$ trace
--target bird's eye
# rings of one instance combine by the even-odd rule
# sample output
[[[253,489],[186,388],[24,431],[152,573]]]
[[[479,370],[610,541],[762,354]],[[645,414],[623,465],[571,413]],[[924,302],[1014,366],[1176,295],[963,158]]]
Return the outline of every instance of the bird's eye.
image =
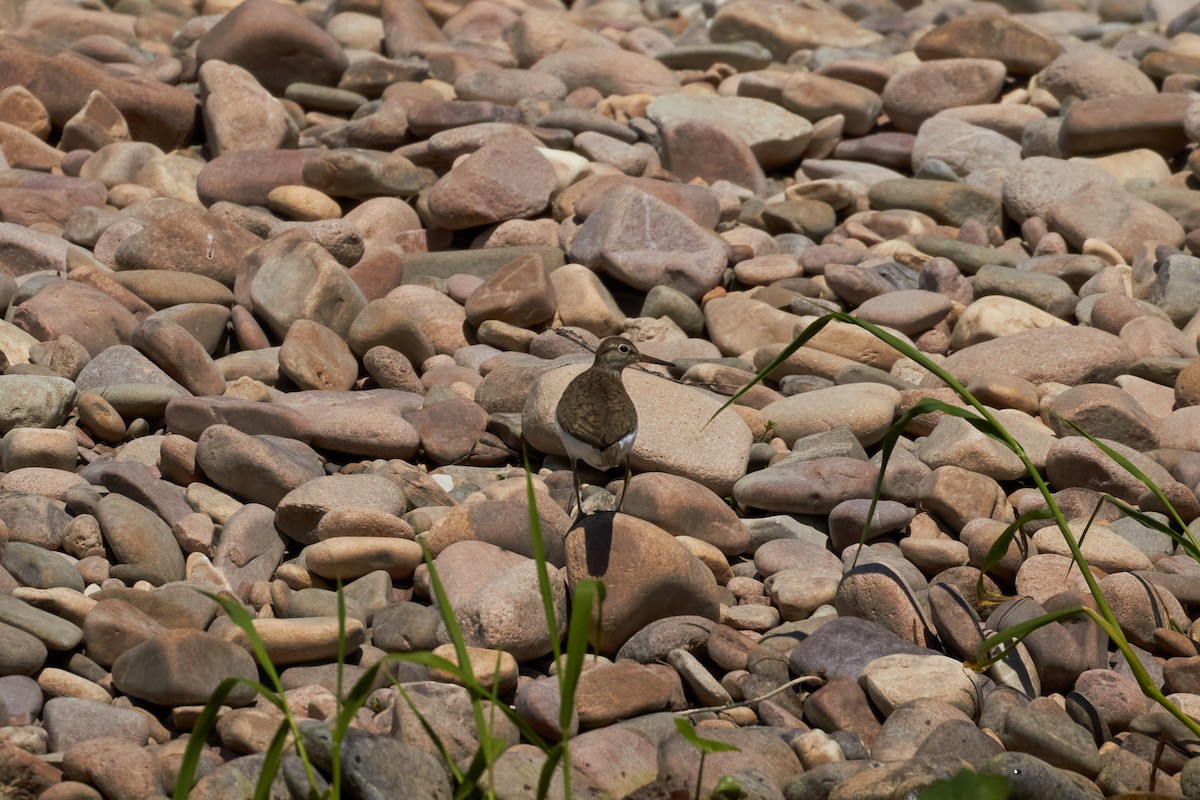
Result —
[[[631,348],[627,345],[621,345],[619,348],[621,352],[626,353],[627,353],[631,352]]]

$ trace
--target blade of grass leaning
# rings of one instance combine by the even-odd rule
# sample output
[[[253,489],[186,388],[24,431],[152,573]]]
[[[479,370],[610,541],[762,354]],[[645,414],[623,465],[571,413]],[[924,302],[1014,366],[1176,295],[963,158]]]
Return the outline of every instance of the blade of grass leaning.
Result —
[[[337,639],[335,707],[340,711],[343,701],[343,689],[345,654],[346,634],[345,629],[346,613],[343,583],[340,576],[336,580],[336,592],[338,631]],[[332,794],[334,798],[341,798],[341,744],[345,731],[339,729],[336,725],[330,730],[331,740],[331,771]],[[334,719],[341,715],[337,714]]]
[[[431,590],[455,652],[459,674],[464,683],[476,684],[466,643],[454,611],[449,602],[431,553],[426,544],[422,543],[423,558],[427,567]],[[482,723],[482,719],[477,719],[476,723]]]
[[[547,759],[540,771],[537,797],[544,798],[549,790],[555,769],[563,762],[564,796],[569,797],[570,778],[568,774],[570,770],[568,743],[568,734],[575,707],[574,700],[587,650],[588,637],[591,627],[591,610],[594,603],[602,607],[605,591],[603,582],[595,579],[583,579],[576,584],[568,630],[566,661],[564,666],[561,662],[557,671],[559,686],[559,727],[563,734],[558,746],[546,751]]]
[[[552,648],[552,656],[557,668],[561,670],[561,646],[558,633],[556,616],[554,612],[553,595],[545,555],[545,548],[532,478],[527,449],[522,445],[522,451],[531,541],[531,546],[536,567],[540,594],[542,599],[545,616]]]
[[[1050,509],[1043,507],[1024,512],[1006,527],[989,548],[979,568],[980,574],[977,584],[977,596],[980,600],[985,597],[984,586],[984,578],[989,571],[995,568],[1006,555],[1009,547],[1017,532],[1028,522],[1052,518]]]
[[[940,365],[910,345],[880,327],[841,312],[830,312],[831,317],[859,326],[917,363],[951,388],[983,418],[991,424],[991,436],[1002,442],[1020,458],[1028,473],[1050,508],[1055,523],[1063,533],[1074,560],[1079,564],[1089,590],[1102,612],[1107,618],[1115,619],[1090,570],[1082,569],[1083,556],[1046,481],[1021,446],[982,403]]]
[[[725,775],[720,778],[708,796],[713,800],[738,800],[742,797],[743,787],[739,781],[729,775]]]
[[[981,672],[1009,655],[1021,641],[1034,632],[1048,624],[1083,613],[1084,607],[1074,606],[1049,612],[1015,624],[999,632],[986,637],[977,647],[977,660],[965,664],[968,668]],[[1106,620],[1105,627],[1109,627]]]
[[[480,751],[484,755],[483,761],[488,777],[488,783],[489,787],[494,785],[494,771],[493,766],[496,760],[507,748],[507,743],[502,737],[491,735],[494,728],[497,702],[489,703],[488,724],[486,730],[480,733]],[[500,680],[502,660],[502,653],[497,652],[491,687],[494,693],[500,685]]]
[[[199,760],[208,737],[213,732],[219,712],[230,692],[239,685],[250,685],[266,697],[269,693],[268,688],[256,682],[248,682],[240,678],[230,677],[221,681],[211,694],[193,726],[180,766],[172,793],[173,800],[183,800],[187,798],[195,781]]]
[[[1081,549],[1085,545],[1087,537],[1092,528],[1099,513],[1103,500],[1099,499],[1078,537],[1078,544]],[[1073,561],[1068,567],[1067,575],[1070,576],[1070,570],[1076,566]]]
[[[1200,544],[1195,541],[1190,529],[1182,519],[1173,505],[1159,486],[1127,458],[1111,447],[1090,434],[1074,422],[1054,414],[1055,418],[1089,441],[1120,466],[1148,488],[1168,511],[1168,516],[1173,519],[1183,533],[1191,541],[1192,547],[1188,550],[1200,553]]]
[[[997,439],[1007,446],[1011,446],[1002,437],[998,437],[988,420],[980,418],[973,410],[952,405],[938,399],[926,397],[918,401],[890,425],[880,443],[880,466],[873,486],[872,495],[859,540],[860,548],[856,551],[850,568],[857,566],[857,561],[868,538],[871,522],[882,494],[882,486],[886,473],[886,469],[898,440],[912,421],[923,414],[941,412],[963,418],[983,433]]]
[[[460,679],[469,691],[477,735],[481,742],[489,733],[480,698],[485,692],[475,677],[465,640],[453,609],[450,604],[434,562],[433,555],[423,541],[421,545],[425,563],[427,567],[430,587],[449,637],[453,645],[460,669],[459,673]]]
[[[699,751],[700,755],[696,781],[695,800],[700,800],[705,760],[708,754],[723,752],[740,752],[740,748],[730,744],[700,737],[690,721],[681,717],[675,717],[674,722],[676,729],[687,742]]]
[[[480,792],[481,780],[488,767],[489,748],[484,735],[479,735],[479,744],[469,763],[463,775],[463,783],[459,795],[466,797],[477,796]]]
[[[918,795],[916,800],[1007,800],[1011,794],[1006,779],[999,775],[980,774],[968,769],[962,769],[950,779],[942,779],[931,784]]]
[[[789,355],[816,332],[813,328],[834,319],[859,326],[912,360],[951,388],[983,417],[994,425],[994,435],[1018,455],[1039,492],[1045,500],[1056,525],[1062,533],[1074,560],[1097,606],[1096,617],[1103,618],[1116,635],[1110,637],[1127,660],[1142,691],[1161,705],[1200,736],[1200,726],[1166,698],[1157,688],[1144,668],[1136,658],[1115,621],[1115,617],[1090,570],[1060,508],[1055,500],[1048,484],[1027,455],[1016,441],[983,404],[941,366],[912,346],[881,328],[840,311],[832,311],[813,323],[784,351]],[[761,371],[742,391],[747,391],[759,382],[784,359],[776,358],[768,370]],[[728,406],[728,401],[721,410]]]
[[[298,756],[301,760],[310,784],[315,790],[318,785],[314,768],[304,746],[297,723],[286,701],[286,690],[260,636],[254,626],[253,619],[241,604],[229,597],[201,591],[218,604],[231,620],[246,636],[252,647],[259,666],[267,676],[273,691],[262,695],[271,700],[282,712],[290,730]]]
[[[1200,552],[1191,536],[1185,536],[1174,528],[1108,494],[1101,495],[1101,501],[1109,503],[1144,526],[1169,537],[1194,560],[1200,561]]]
[[[270,800],[272,787],[283,759],[283,751],[287,740],[288,728],[286,720],[281,720],[276,732],[264,754],[264,758],[253,796],[254,800]],[[310,784],[314,793],[317,787]]]
[[[543,536],[532,479],[527,449],[523,446],[522,451],[531,542],[542,602],[552,648],[552,655],[560,683],[560,723],[565,694],[561,688],[564,667],[553,600],[553,594],[546,560]],[[571,797],[568,753],[569,721],[567,726],[560,724],[560,740],[557,746],[553,746],[546,752],[547,760],[540,772],[536,796],[540,799],[545,797],[548,792],[553,773],[560,758],[566,758],[568,766],[563,773],[564,796]]]
[[[560,746],[546,751],[547,759],[539,779],[538,796],[544,797],[560,758],[565,764],[563,775],[564,796],[570,797],[569,728],[574,712],[574,699],[586,652],[593,602],[603,605],[604,587],[602,582],[589,579],[581,580],[576,586],[572,597],[573,607],[568,623],[568,637],[567,658],[564,664],[554,609],[543,538],[527,451],[523,450],[527,498],[532,545],[544,610],[552,644],[552,651],[559,683],[559,728],[562,734]]]
[[[574,712],[574,699],[584,661],[586,657],[591,623],[591,611],[594,605],[602,608],[606,592],[604,583],[596,579],[584,579],[577,582],[575,589],[568,632],[566,669],[559,672],[561,702],[560,713],[560,726],[566,731]]]
[[[491,737],[486,729],[481,733],[481,743],[465,773],[457,766],[445,744],[429,722],[417,707],[404,687],[393,679],[393,684],[437,749],[443,761],[451,771],[453,781],[456,787],[455,800],[466,800],[477,796],[479,792],[477,779],[489,765],[485,760],[490,758],[492,762],[507,745],[500,737]],[[481,697],[491,701],[493,709],[500,711],[515,723],[524,738],[539,749],[545,750],[547,746],[507,704],[476,682],[465,687],[477,699]],[[408,653],[391,653],[387,658],[415,663],[457,674],[459,667],[448,660],[424,651]],[[474,766],[480,758],[486,762],[478,770]],[[490,737],[485,743],[483,736]]]
[[[1105,633],[1122,654],[1144,694],[1186,726],[1195,736],[1200,737],[1200,722],[1185,713],[1173,702],[1166,697],[1154,682],[1126,639],[1115,620],[1107,618],[1099,611],[1086,606],[1079,606],[1060,610],[1031,619],[988,637],[979,646],[979,654],[991,654],[995,648],[1001,647],[1015,638],[1014,644],[1042,625],[1076,614],[1085,615]],[[1011,648],[1006,648],[997,655],[989,655],[978,663],[967,665],[981,671],[1005,656]]]
[[[446,659],[426,651],[417,651],[413,652],[388,654],[395,659],[447,671],[464,682],[464,688],[476,698],[488,700],[516,726],[524,739],[539,749],[545,751],[550,747],[515,711],[492,691],[471,679],[469,673],[463,674],[460,667]]]
[[[834,317],[826,315],[817,320],[808,326],[772,360],[755,375],[753,379],[731,396],[707,421],[710,422],[768,376],[821,330],[832,321]]]
[[[546,759],[539,771],[539,776],[535,791],[535,797],[539,800],[544,800],[548,797],[555,772],[563,761],[563,750],[562,745],[566,738],[565,737],[546,751]],[[562,771],[564,781],[569,782],[567,775],[569,771],[569,763],[566,763]],[[564,789],[563,797],[570,798],[570,794]]]
[[[358,711],[364,706],[379,673],[387,664],[398,660],[394,654],[387,654],[366,669],[350,688],[338,709],[334,722],[335,732],[340,732],[343,737]]]
[[[1006,443],[1022,461],[1051,512],[1055,524],[1063,534],[1073,560],[1079,568],[1097,609],[1084,608],[1084,612],[1094,619],[1103,621],[1103,627],[1129,664],[1135,678],[1143,692],[1200,736],[1200,724],[1185,714],[1160,691],[1133,652],[1120,628],[1112,611],[1087,563],[1049,486],[1025,452],[985,406],[941,366],[911,346],[879,327],[841,312],[833,311],[829,316],[861,327],[910,358],[950,387],[983,417],[993,423],[997,437]]]
[[[519,716],[512,707],[490,690],[476,681],[464,686],[473,697],[492,703],[495,709],[506,716],[515,726],[524,740],[540,750],[548,750],[550,745]],[[420,664],[449,671],[457,675],[457,665],[447,660],[426,652],[413,652],[409,653],[394,653],[389,655],[399,660]],[[394,685],[400,686],[394,681]]]
[[[457,788],[454,800],[459,800],[471,794],[459,795],[465,784],[464,776],[453,759],[448,749],[441,738],[422,713],[418,709],[408,693],[399,683],[394,681],[394,685],[401,697],[407,704],[429,738],[437,749],[442,761],[450,771],[454,784]]]
[[[1090,570],[1062,512],[1054,498],[1049,486],[1023,449],[983,404],[941,366],[909,344],[881,328],[840,311],[831,311],[810,325],[775,359],[742,389],[742,394],[758,383],[830,321],[834,319],[858,326],[903,354],[943,382],[994,426],[993,436],[1007,445],[1020,458],[1039,492],[1045,500],[1055,524],[1059,528],[1097,606],[1094,616],[1104,619],[1115,635],[1110,638],[1126,658],[1143,693],[1157,702],[1200,736],[1200,726],[1166,698],[1157,688],[1132,651],[1115,621],[1115,617]],[[717,414],[733,402],[733,397],[717,411]]]
[[[673,721],[676,729],[687,742],[701,752],[708,754],[723,752],[740,752],[740,748],[731,744],[701,737],[697,732],[690,721],[677,716]]]

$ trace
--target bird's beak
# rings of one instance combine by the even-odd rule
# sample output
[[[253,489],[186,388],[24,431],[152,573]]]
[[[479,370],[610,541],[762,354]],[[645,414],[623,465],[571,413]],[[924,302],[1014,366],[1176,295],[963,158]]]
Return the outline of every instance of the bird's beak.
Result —
[[[660,359],[647,355],[643,353],[639,353],[639,363],[643,363],[662,366],[670,368],[675,367],[673,362]]]

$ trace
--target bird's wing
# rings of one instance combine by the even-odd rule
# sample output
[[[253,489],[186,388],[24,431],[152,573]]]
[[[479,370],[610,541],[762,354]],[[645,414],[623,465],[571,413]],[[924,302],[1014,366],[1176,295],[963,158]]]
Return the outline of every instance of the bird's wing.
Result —
[[[556,411],[556,420],[561,429],[585,444],[602,450],[620,442],[631,433],[624,421],[632,417],[634,423],[632,433],[636,436],[636,413],[632,401],[624,391],[616,392],[602,391],[608,383],[588,379],[594,377],[585,372],[570,383],[564,393],[558,407],[582,404],[595,405],[600,409],[600,413],[580,416],[567,425]]]

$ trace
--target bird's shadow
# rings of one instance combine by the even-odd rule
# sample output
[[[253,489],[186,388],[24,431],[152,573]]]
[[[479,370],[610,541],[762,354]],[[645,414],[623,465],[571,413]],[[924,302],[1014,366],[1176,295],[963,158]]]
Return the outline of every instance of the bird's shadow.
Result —
[[[584,536],[585,559],[588,577],[601,577],[608,572],[613,536],[613,522],[618,512],[614,511],[597,511],[577,519],[573,524],[571,530],[580,529]]]

